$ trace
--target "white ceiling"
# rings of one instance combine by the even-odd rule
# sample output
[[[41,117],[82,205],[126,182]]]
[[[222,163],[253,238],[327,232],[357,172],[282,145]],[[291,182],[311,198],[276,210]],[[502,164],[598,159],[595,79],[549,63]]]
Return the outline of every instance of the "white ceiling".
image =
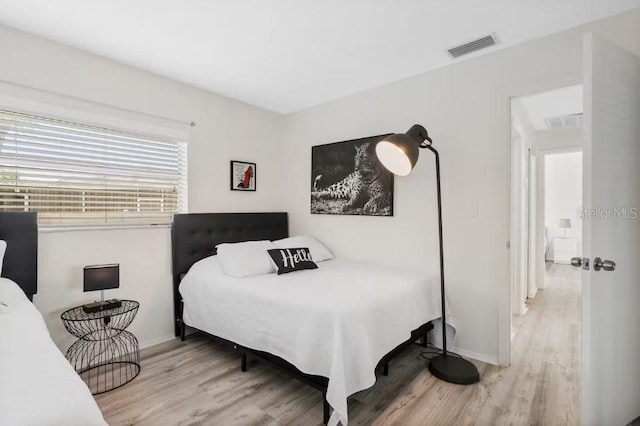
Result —
[[[519,98],[522,106],[526,112],[531,123],[536,130],[544,130],[548,128],[544,118],[551,117],[556,117],[583,113],[583,85],[577,85],[529,96]]]
[[[287,113],[454,63],[444,50],[495,31],[501,43],[487,52],[526,41],[638,7],[639,0],[269,0],[0,0],[0,23],[26,31],[186,83],[275,111]]]

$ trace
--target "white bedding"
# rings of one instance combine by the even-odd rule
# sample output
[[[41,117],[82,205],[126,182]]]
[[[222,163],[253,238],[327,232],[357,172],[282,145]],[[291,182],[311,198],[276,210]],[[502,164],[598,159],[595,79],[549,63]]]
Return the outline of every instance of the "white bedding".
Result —
[[[42,316],[14,282],[5,278],[0,278],[0,301],[5,303],[0,311],[0,425],[47,425],[83,426],[106,425],[102,415],[88,388],[55,345],[51,339]]]
[[[425,277],[375,265],[340,259],[335,259],[319,263],[319,269],[295,272],[283,275],[270,274],[241,278],[234,278],[223,274],[215,255],[194,264],[179,286],[184,302],[184,321],[188,325],[253,349],[265,351],[283,358],[307,374],[320,375],[329,378],[327,400],[334,410],[329,424],[347,423],[347,396],[375,384],[375,367],[382,357],[410,337],[410,332],[426,322],[440,317],[440,291],[437,277]]]

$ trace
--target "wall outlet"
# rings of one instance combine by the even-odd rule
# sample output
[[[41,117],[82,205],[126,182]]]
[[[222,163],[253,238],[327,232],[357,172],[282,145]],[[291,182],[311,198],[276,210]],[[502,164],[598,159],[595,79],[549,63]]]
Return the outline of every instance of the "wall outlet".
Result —
[[[467,216],[470,217],[477,217],[478,211],[478,207],[477,202],[473,201],[470,201],[467,208]]]

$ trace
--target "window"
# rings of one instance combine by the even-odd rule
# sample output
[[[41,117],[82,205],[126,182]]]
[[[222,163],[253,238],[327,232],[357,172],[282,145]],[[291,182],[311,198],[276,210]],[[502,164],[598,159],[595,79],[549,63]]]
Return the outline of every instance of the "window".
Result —
[[[35,211],[39,213],[39,224],[46,226],[64,225],[68,226],[126,224],[166,224],[171,222],[174,213],[184,211],[186,206],[186,143],[55,119],[0,110],[0,209],[15,211]]]

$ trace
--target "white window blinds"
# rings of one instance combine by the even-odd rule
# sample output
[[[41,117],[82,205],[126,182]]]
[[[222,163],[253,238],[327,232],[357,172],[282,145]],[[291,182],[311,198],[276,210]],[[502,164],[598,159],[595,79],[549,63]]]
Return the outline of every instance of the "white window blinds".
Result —
[[[163,224],[170,223],[174,213],[184,211],[186,206],[187,147],[186,143],[55,119],[0,110],[0,210],[39,212],[39,223],[46,226],[57,225]]]

